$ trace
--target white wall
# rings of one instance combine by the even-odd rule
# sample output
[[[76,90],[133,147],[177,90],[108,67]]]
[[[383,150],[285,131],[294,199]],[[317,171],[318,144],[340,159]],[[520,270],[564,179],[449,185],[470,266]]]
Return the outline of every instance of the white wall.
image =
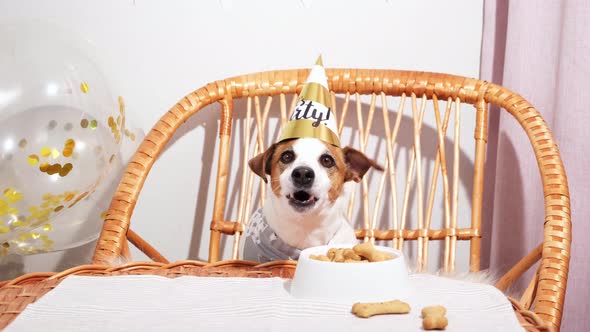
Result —
[[[266,70],[309,67],[321,52],[327,67],[384,68],[444,72],[477,78],[479,70],[482,15],[482,0],[430,1],[318,1],[271,1],[164,1],[146,0],[124,1],[24,0],[18,1],[0,0],[0,21],[22,18],[39,18],[48,19],[91,40],[99,52],[98,56],[115,92],[125,97],[129,118],[147,132],[165,111],[184,95],[211,81],[241,74]],[[209,160],[213,150],[202,145],[208,125],[215,125],[214,114],[196,116],[181,132],[157,162],[146,183],[132,219],[133,228],[163,252],[169,259],[206,258],[208,230],[212,204],[197,204],[197,198],[206,199],[205,191],[212,192],[213,183],[199,178],[203,159]],[[0,278],[28,271],[59,269],[84,262],[93,248],[91,244],[66,254],[56,253],[25,258],[10,257],[9,268],[0,273]],[[467,145],[465,152],[469,157],[474,153]]]

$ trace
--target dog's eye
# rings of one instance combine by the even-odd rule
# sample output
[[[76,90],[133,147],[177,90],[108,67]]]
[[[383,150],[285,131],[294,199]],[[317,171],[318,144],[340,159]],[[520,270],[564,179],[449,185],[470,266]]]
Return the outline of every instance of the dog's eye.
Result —
[[[335,162],[333,158],[329,155],[325,154],[320,157],[320,161],[323,167],[324,166],[326,168],[330,168],[334,166],[335,164]]]
[[[281,162],[286,164],[291,163],[294,159],[294,153],[291,151],[286,151],[281,154],[280,159]]]

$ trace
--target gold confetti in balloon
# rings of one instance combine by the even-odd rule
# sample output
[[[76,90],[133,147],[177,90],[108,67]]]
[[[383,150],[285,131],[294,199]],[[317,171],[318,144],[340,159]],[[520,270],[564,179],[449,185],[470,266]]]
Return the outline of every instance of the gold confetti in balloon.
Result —
[[[51,154],[51,148],[47,147],[42,147],[40,151],[40,155],[45,158],[49,157]]]
[[[13,215],[15,215],[19,213],[19,210],[10,204],[5,200],[4,199],[0,199],[0,216]]]
[[[86,82],[82,82],[80,85],[80,89],[84,94],[85,92],[85,94],[89,92],[89,87],[87,83]]]
[[[25,148],[27,145],[27,140],[23,138],[23,140],[22,138],[19,142],[19,144],[18,144],[21,149]]]
[[[89,128],[92,130],[96,130],[98,126],[98,121],[95,119],[90,120],[86,119],[82,119],[80,123],[80,126],[85,129],[88,128]]]
[[[10,250],[15,250],[19,254],[24,254],[28,255],[49,252],[54,250],[53,245],[54,245],[54,241],[50,239],[47,234],[42,234],[39,232],[28,232],[18,236],[17,238],[3,243],[0,247],[0,256],[4,256],[8,254]]]
[[[25,233],[18,236],[18,238],[19,241],[25,241],[30,238],[32,238],[32,237],[31,233]]]
[[[4,191],[4,195],[8,200],[9,202],[14,203],[21,201],[23,198],[23,194],[19,192],[14,189],[9,188]]]
[[[122,96],[120,96],[118,97],[119,109],[119,117],[122,119],[120,124],[121,128],[121,129],[125,128],[125,106],[124,101]]]
[[[118,99],[119,105],[119,114],[116,119],[112,116],[108,116],[107,123],[110,128],[116,143],[119,144],[121,141],[121,136],[127,133],[124,131],[125,123],[125,105],[122,97],[120,95]]]
[[[57,159],[60,155],[60,152],[56,149],[52,149],[51,151],[51,155],[53,159]]]
[[[89,194],[89,192],[85,192],[76,197],[75,200],[67,207],[69,208],[73,207],[75,205],[81,200]]]
[[[75,141],[71,138],[67,140],[66,141],[64,144],[64,148],[62,152],[63,156],[66,157],[70,157],[72,154],[74,150],[75,146]]]
[[[32,206],[28,208],[29,216],[20,215],[10,223],[10,227],[4,225],[0,219],[1,230],[0,234],[4,234],[10,232],[11,228],[17,229],[21,229],[25,227],[36,227],[44,223],[46,224],[41,228],[45,231],[51,230],[51,225],[48,221],[54,213],[57,213],[65,209],[64,203],[73,199],[76,195],[76,191],[67,191],[61,194],[44,193],[41,197],[43,201],[39,206]],[[19,210],[11,206],[11,202],[19,202],[22,198],[22,193],[10,188],[4,190],[3,194],[6,199],[0,199],[0,215],[4,214],[17,215]],[[46,235],[31,232],[21,238],[13,241],[15,245],[20,246],[28,239],[37,239]],[[47,237],[46,245],[51,240]]]
[[[39,156],[35,155],[37,154],[33,154],[29,156],[28,160],[29,164],[33,165],[33,166],[38,164],[39,162]]]
[[[53,175],[59,173],[59,172],[61,169],[61,165],[59,164],[55,164],[43,163],[40,168],[41,171],[46,173],[49,175]]]
[[[50,193],[46,193],[42,195],[42,199],[45,201],[48,201],[54,199],[55,196],[52,194]]]
[[[70,163],[66,163],[59,171],[59,175],[62,177],[64,177],[68,175],[73,168],[73,165]]]
[[[30,225],[30,222],[23,218],[19,218],[13,222],[12,223],[11,225],[14,227],[26,227]]]
[[[125,136],[126,136],[132,140],[130,141],[135,141],[136,137],[135,134],[126,129],[125,130]]]
[[[50,166],[50,164],[46,162],[40,164],[39,168],[41,172],[48,172],[48,170]]]
[[[30,213],[26,220],[32,222],[36,225],[43,223],[48,221],[49,217],[53,211],[53,209],[51,208],[40,208],[36,206],[32,206],[28,208]]]
[[[62,166],[62,165],[58,163],[54,164],[50,164],[46,162],[44,162],[39,166],[39,170],[44,173],[46,173],[49,175],[59,174],[60,177],[64,177],[68,175],[71,171],[73,169],[73,165],[71,163],[67,163]]]
[[[48,193],[43,195],[43,202],[41,205],[42,209],[43,208],[53,207],[59,205],[61,201],[61,199],[60,195],[54,195],[50,193]]]
[[[120,133],[117,124],[112,116],[111,115],[108,119],[108,124],[110,128],[114,138],[115,138],[115,142],[119,143],[120,141]]]
[[[64,202],[68,202],[72,200],[75,196],[78,193],[75,191],[73,192],[68,192],[64,193]]]
[[[9,204],[5,201],[6,200],[0,199],[0,216],[2,216],[8,214]]]

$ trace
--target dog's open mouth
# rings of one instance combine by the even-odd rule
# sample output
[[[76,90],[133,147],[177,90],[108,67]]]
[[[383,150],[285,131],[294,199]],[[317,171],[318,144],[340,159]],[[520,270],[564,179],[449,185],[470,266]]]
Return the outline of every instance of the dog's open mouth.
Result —
[[[286,196],[290,203],[292,205],[299,208],[304,208],[309,207],[315,204],[318,200],[318,198],[305,191],[298,191],[290,195]]]

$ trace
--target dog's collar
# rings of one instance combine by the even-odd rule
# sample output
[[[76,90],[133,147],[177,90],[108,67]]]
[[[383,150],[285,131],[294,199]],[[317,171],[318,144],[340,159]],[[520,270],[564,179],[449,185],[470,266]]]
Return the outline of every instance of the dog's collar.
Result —
[[[277,260],[297,260],[300,254],[301,250],[288,244],[281,239],[269,225],[264,216],[262,209],[258,209],[252,216],[248,225],[247,230],[244,235],[242,250],[242,255],[245,260],[261,262],[265,262]]]

